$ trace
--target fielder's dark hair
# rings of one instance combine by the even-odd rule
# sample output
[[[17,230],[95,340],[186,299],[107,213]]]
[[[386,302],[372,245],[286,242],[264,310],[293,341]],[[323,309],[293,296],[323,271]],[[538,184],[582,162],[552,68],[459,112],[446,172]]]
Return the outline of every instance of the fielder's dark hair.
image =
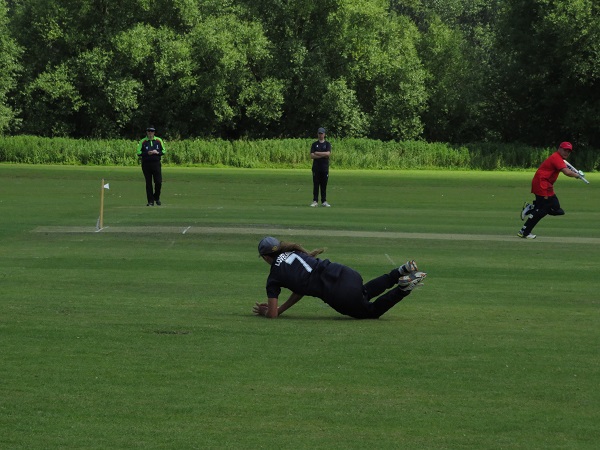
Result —
[[[271,256],[282,253],[288,252],[295,251],[307,254],[314,257],[324,252],[326,250],[321,248],[310,251],[304,249],[301,245],[297,243],[281,241],[280,246],[278,251],[268,256]]]

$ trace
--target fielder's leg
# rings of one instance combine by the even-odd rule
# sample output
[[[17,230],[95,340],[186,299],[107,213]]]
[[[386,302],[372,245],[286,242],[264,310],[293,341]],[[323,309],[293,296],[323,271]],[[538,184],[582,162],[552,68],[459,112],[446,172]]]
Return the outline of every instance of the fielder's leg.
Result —
[[[327,201],[327,192],[328,176],[328,172],[321,172],[319,175],[320,180],[319,182],[320,186],[321,198],[321,202],[324,203]]]
[[[315,171],[312,172],[313,178],[313,200],[314,202],[318,202],[319,188],[320,184],[318,175],[319,174]]]
[[[393,269],[390,273],[381,276],[366,283],[363,288],[365,301],[369,301],[373,298],[379,296],[376,300],[370,303],[369,312],[369,318],[378,318],[398,303],[405,297],[410,294],[410,291],[403,291],[397,286],[400,276],[398,269]]]
[[[371,300],[371,299],[376,297],[392,287],[398,283],[400,276],[400,274],[397,268],[395,268],[389,273],[376,278],[368,282],[364,285],[363,290],[365,294],[367,300]]]

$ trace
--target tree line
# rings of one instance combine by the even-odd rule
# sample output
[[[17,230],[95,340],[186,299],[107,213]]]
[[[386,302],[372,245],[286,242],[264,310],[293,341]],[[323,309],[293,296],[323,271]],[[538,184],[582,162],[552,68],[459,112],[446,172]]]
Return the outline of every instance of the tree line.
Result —
[[[600,33],[599,2],[593,0],[95,0],[0,0],[0,134],[8,135],[25,134],[82,138],[132,138],[140,135],[149,123],[157,126],[160,135],[171,139],[206,138],[241,139],[312,137],[319,125],[338,138],[365,137],[382,140],[424,140],[434,142],[519,142],[535,146],[549,146],[566,139],[587,147],[600,147]]]

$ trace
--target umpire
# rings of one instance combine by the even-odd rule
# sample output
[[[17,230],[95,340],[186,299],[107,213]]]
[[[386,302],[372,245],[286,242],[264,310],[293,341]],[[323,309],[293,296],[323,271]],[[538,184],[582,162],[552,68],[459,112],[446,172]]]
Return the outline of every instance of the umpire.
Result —
[[[162,183],[161,158],[166,152],[165,146],[163,140],[155,135],[155,130],[154,126],[149,126],[146,130],[146,137],[139,141],[137,150],[137,154],[141,161],[142,170],[145,178],[146,184],[147,206],[161,205],[160,199]]]

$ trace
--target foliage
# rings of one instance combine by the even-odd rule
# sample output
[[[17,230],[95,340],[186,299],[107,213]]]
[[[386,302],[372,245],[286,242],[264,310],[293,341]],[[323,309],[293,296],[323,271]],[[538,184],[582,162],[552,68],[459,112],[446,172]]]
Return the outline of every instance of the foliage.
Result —
[[[503,126],[502,133],[504,140],[522,139],[535,144],[550,140],[572,140],[587,144],[598,145],[598,122],[600,82],[600,5],[594,0],[561,1],[541,0],[520,0],[507,3],[498,26],[495,67],[496,84],[492,90],[497,107],[493,114],[493,119]]]
[[[420,116],[424,108],[427,94],[424,85],[425,75],[416,48],[417,29],[405,18],[386,14],[387,2],[379,1],[362,2],[342,1],[336,10],[329,15],[326,22],[327,30],[336,30],[327,41],[331,44],[328,56],[335,67],[345,67],[344,76],[355,95],[361,108],[354,114],[367,114],[369,127],[368,136],[380,139],[414,139],[420,136],[423,128]],[[337,124],[334,122],[331,127],[335,134]]]
[[[0,0],[0,135],[10,131],[18,126],[19,122],[17,118],[18,111],[17,107],[9,102],[9,95],[13,92],[17,85],[17,75],[23,69],[19,60],[22,50],[17,44],[15,39],[10,33],[8,26],[9,21],[7,13],[8,9],[6,0]]]
[[[123,140],[102,141],[98,140],[78,140],[66,138],[48,138],[25,136],[19,136],[5,137],[0,140],[0,161],[4,162],[34,164],[88,165],[136,165],[135,148],[135,142]]]
[[[333,169],[426,169],[511,170],[536,168],[554,149],[529,147],[523,144],[473,143],[458,146],[442,143],[429,143],[422,141],[384,141],[362,138],[331,139],[333,150],[330,164]],[[253,168],[309,168],[313,162],[308,154],[312,140],[306,139],[254,140],[190,139],[167,142],[167,152],[163,160],[166,164],[184,166],[207,166]],[[40,164],[89,165],[109,165],[130,166],[138,164],[135,141],[121,139],[109,140],[91,140],[60,138],[48,138],[18,135],[0,138],[0,162]],[[585,171],[600,170],[600,155],[591,148],[577,148],[570,159],[575,166]]]
[[[600,117],[600,7],[595,0],[320,0],[123,0],[115,3],[107,0],[0,0],[0,133],[87,138],[133,138],[151,122],[172,140],[193,138],[224,139],[309,138],[320,125],[337,138],[365,137],[387,141],[423,140],[461,145],[467,142],[523,142],[534,147],[547,147],[568,139],[583,147],[600,148],[600,133],[596,124]]]

